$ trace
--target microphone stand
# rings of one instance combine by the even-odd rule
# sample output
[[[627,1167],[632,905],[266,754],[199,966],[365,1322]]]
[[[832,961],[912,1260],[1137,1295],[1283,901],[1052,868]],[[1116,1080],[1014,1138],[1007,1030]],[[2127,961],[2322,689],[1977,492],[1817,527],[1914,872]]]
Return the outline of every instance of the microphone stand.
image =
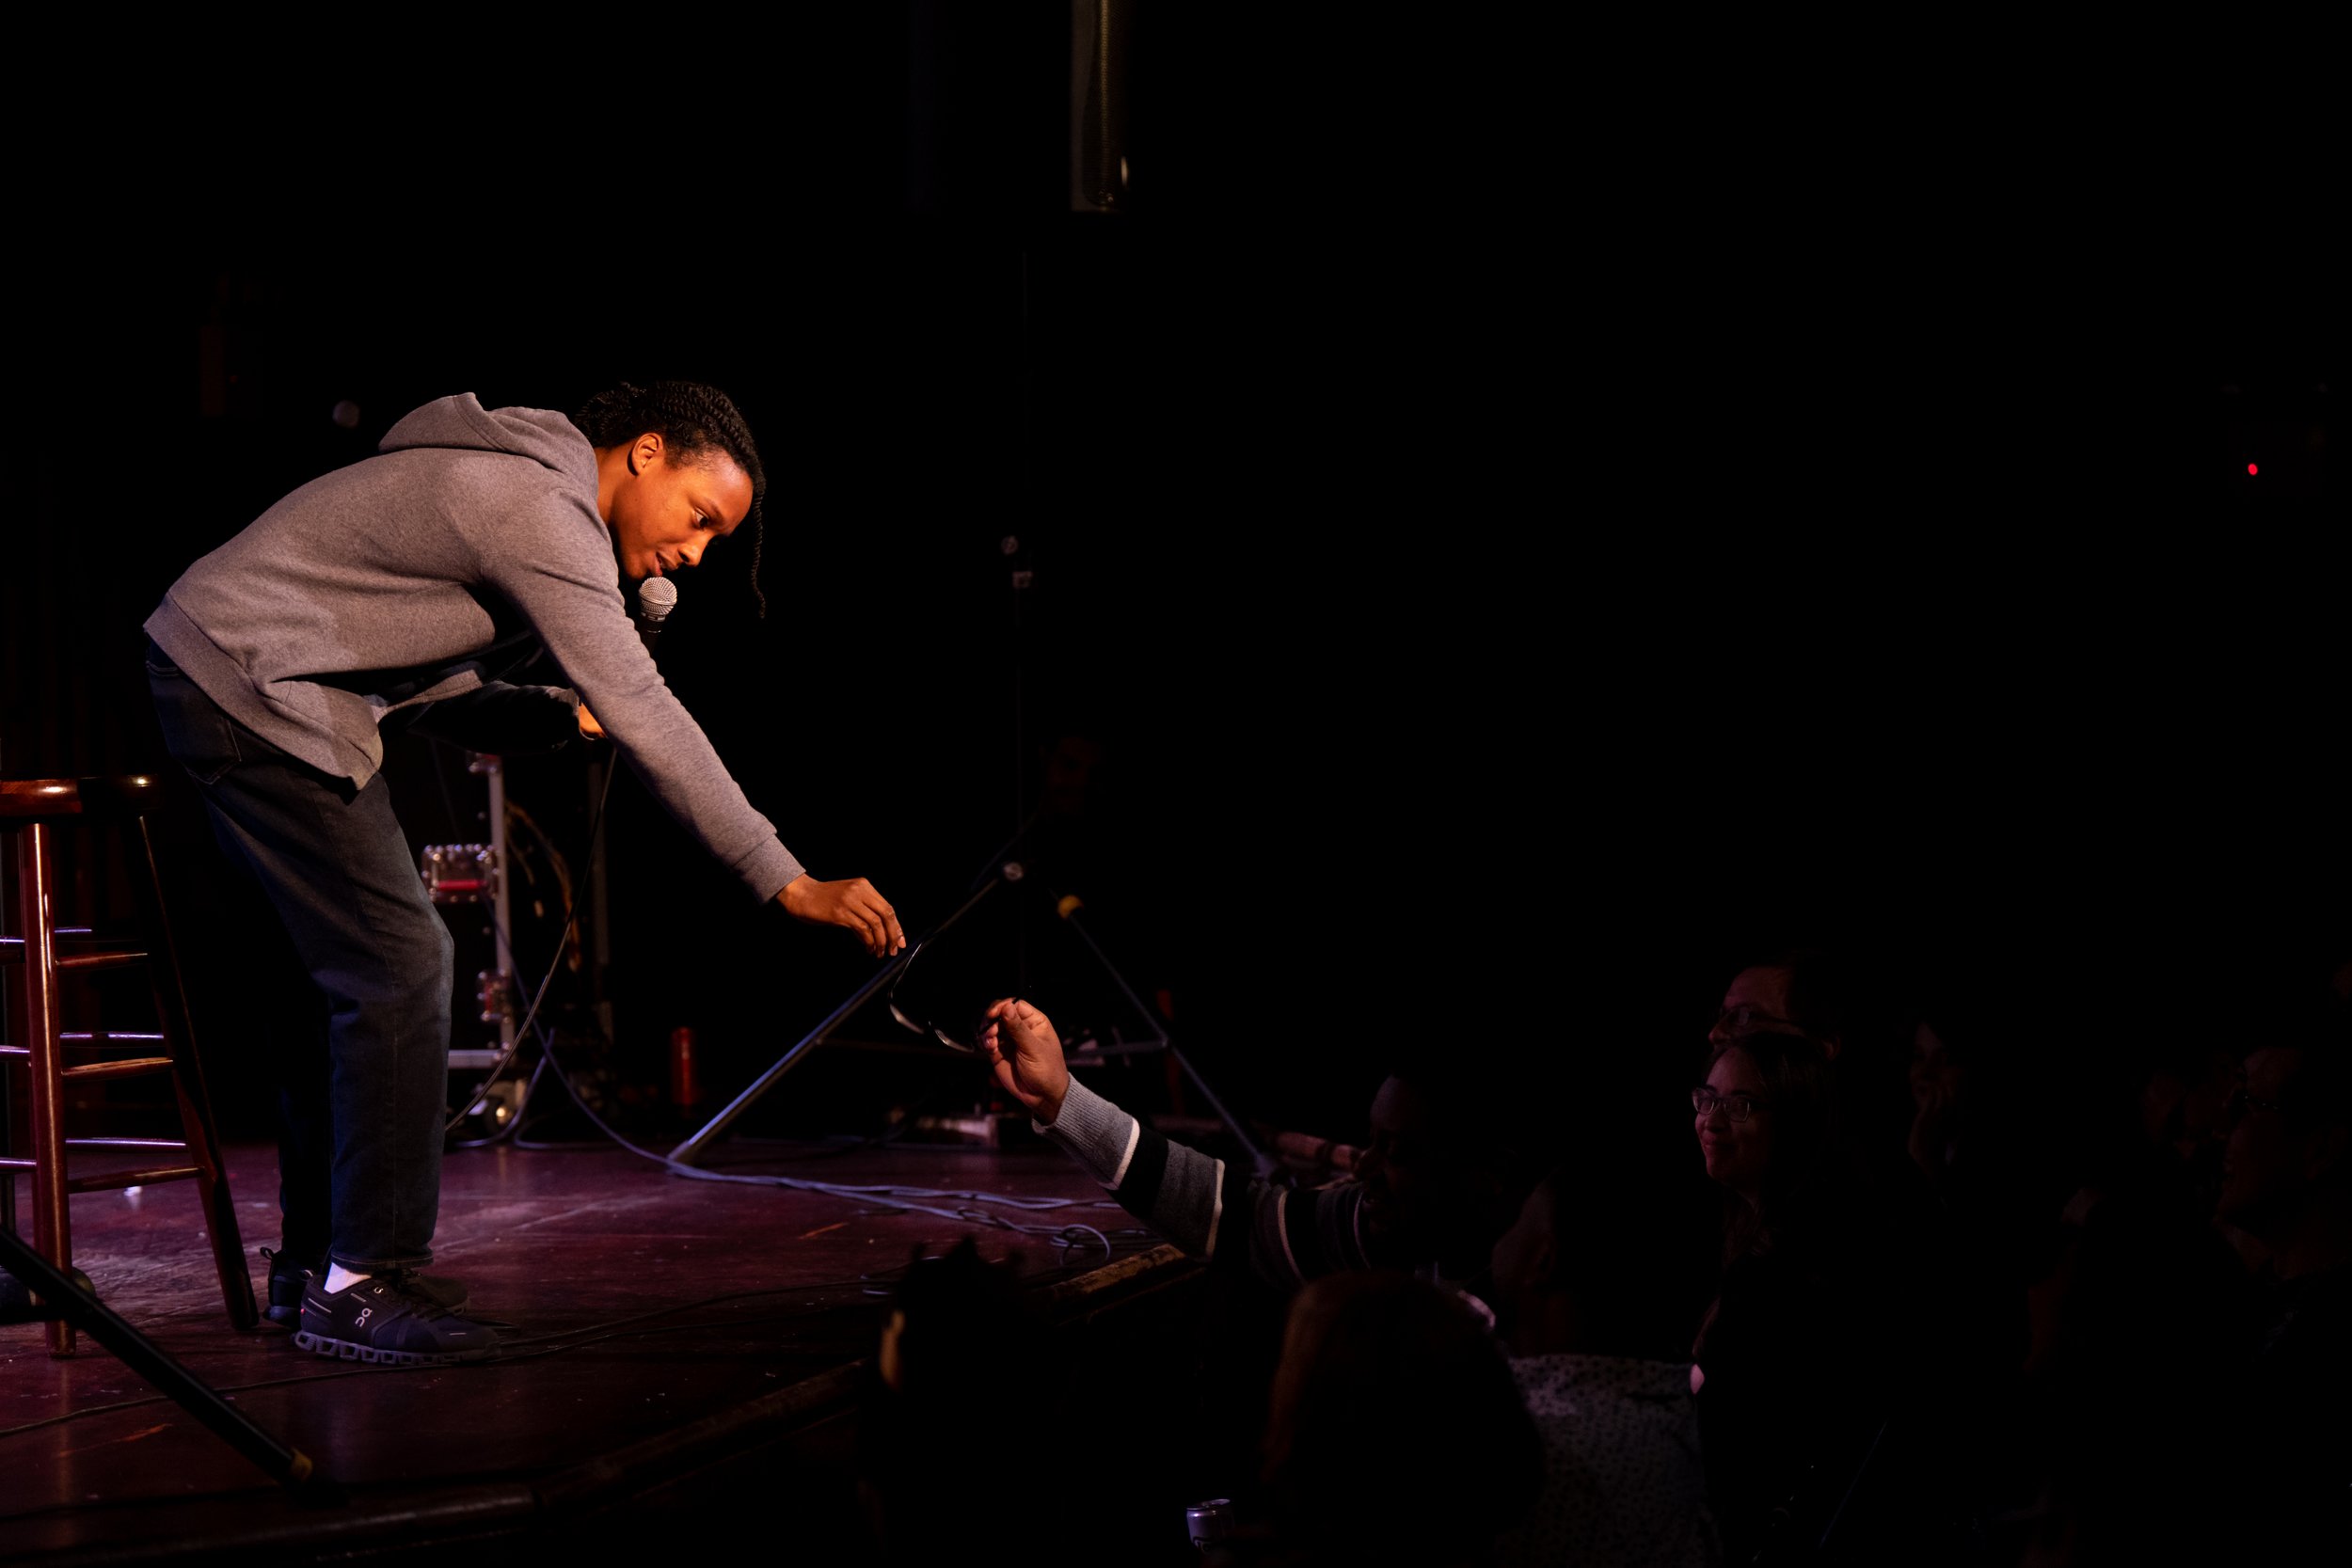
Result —
[[[954,926],[999,886],[1022,882],[1027,871],[1018,860],[1006,858],[1021,846],[1043,812],[1041,806],[991,858],[990,864],[978,874],[961,904],[879,970],[723,1109],[669,1153],[672,1163],[698,1166],[709,1146],[724,1135],[729,1125],[766,1094],[786,1072],[828,1037],[898,975],[919,948]],[[1097,1057],[1136,1055],[1163,1050],[1174,1060],[1244,1152],[1260,1178],[1271,1180],[1279,1168],[1277,1161],[1263,1150],[1166,1031],[1076,914],[1083,902],[1074,896],[1057,896],[1056,912],[1080,938],[1137,1015],[1152,1027],[1155,1038],[1098,1051]]]
[[[127,1321],[83,1290],[13,1231],[0,1226],[0,1266],[40,1298],[44,1307],[66,1319],[117,1356],[136,1375],[180,1405],[282,1485],[322,1501],[333,1500],[338,1491],[317,1473],[310,1457],[266,1432]]]
[[[1177,1064],[1242,1149],[1261,1179],[1272,1179],[1279,1164],[1260,1148],[1240,1120],[1233,1115],[1164,1028],[1152,1020],[1153,1016],[1076,914],[1084,902],[1073,895],[1057,898],[1057,913],[1077,934],[1137,1014],[1151,1023],[1157,1037],[1118,1050],[1119,1054],[1141,1053],[1155,1050],[1165,1051]]]
[[[1018,862],[1007,859],[1035,825],[1039,813],[1033,813],[1013,836],[995,851],[987,866],[977,876],[961,905],[891,959],[765,1070],[758,1079],[669,1153],[672,1163],[697,1166],[709,1145],[723,1135],[728,1126],[768,1092],[782,1076],[831,1035],[890,982],[922,945],[952,927],[999,885],[1020,879],[1024,869]]]

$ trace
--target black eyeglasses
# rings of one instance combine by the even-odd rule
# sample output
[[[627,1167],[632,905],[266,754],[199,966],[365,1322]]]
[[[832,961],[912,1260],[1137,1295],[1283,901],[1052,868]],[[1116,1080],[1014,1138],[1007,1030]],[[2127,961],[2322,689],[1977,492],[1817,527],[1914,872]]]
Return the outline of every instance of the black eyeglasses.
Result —
[[[1768,1102],[1756,1097],[1743,1093],[1719,1094],[1708,1085],[1700,1085],[1691,1090],[1692,1104],[1696,1115],[1707,1116],[1719,1107],[1732,1123],[1745,1123],[1754,1113]]]
[[[944,1023],[937,1015],[942,1009],[927,996],[924,985],[908,986],[917,960],[929,943],[919,941],[907,956],[893,982],[888,1001],[890,1013],[898,1023],[918,1035],[927,1035],[956,1052],[977,1053],[977,1040],[985,1021],[983,1015]]]

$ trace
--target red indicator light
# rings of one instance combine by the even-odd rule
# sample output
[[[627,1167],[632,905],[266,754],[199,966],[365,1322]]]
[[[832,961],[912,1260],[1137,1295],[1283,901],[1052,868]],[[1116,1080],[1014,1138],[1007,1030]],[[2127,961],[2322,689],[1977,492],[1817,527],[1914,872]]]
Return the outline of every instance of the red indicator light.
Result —
[[[2258,466],[2252,463],[2249,463],[2247,467],[2247,471],[2250,477],[2258,473]]]

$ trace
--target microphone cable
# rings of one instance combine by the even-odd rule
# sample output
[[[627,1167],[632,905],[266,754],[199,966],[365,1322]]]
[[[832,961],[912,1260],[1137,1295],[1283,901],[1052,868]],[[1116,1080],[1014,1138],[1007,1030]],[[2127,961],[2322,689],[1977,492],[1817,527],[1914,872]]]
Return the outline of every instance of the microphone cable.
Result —
[[[465,1105],[444,1124],[444,1138],[469,1116],[505,1074],[532,1028],[568,944],[577,938],[573,927],[581,892],[596,876],[595,848],[616,768],[609,765],[586,836],[592,857],[581,878],[566,891],[564,913],[559,925],[553,956],[515,1037],[469,1095]],[[670,578],[655,577],[641,581],[637,595],[641,612],[640,635],[649,656],[652,652],[662,624],[677,604],[679,591]],[[512,974],[515,964],[511,933],[501,929],[494,917],[491,924],[504,963]],[[501,1129],[498,1134],[462,1147],[481,1147],[501,1140],[507,1130]],[[510,868],[502,863],[496,872],[502,879]],[[519,1106],[513,1125],[520,1125]],[[535,1084],[539,1073],[535,1069],[532,1082]]]
[[[564,916],[558,927],[555,950],[515,1037],[467,1099],[467,1103],[444,1125],[444,1136],[455,1130],[506,1074],[525,1040],[530,1037],[549,987],[574,936],[573,927],[581,894],[596,874],[595,847],[619,759],[616,755],[608,767],[586,835],[592,855],[582,875],[567,892]],[[512,969],[514,958],[510,933],[500,928],[495,917],[491,923],[502,960]],[[498,1140],[501,1133],[463,1147],[482,1147]],[[509,866],[501,864],[496,873],[502,878],[509,874]],[[516,1125],[522,1119],[518,1111]]]
[[[914,1212],[1044,1238],[1049,1245],[1063,1252],[1091,1242],[1108,1258],[1117,1257],[1118,1243],[1156,1241],[1156,1233],[1132,1226],[1108,1232],[1081,1221],[1060,1226],[1021,1224],[989,1209],[968,1207],[944,1208],[941,1203],[984,1204],[1023,1212],[1047,1212],[1073,1209],[1121,1209],[1115,1200],[1042,1197],[890,1185],[855,1185],[781,1176],[713,1172],[676,1161],[667,1154],[640,1146],[615,1129],[587,1102],[558,1056],[551,1032],[536,1022],[537,1000],[521,1028],[534,1032],[543,1055],[532,1083],[549,1067],[580,1115],[613,1145],[676,1176],[694,1180],[812,1192],[901,1212]],[[485,1147],[504,1137],[507,1130],[500,1133],[465,1147]]]
[[[1081,1221],[1060,1226],[1021,1224],[991,1210],[1044,1212],[1081,1208],[1120,1210],[1115,1200],[1025,1197],[1020,1196],[886,1185],[863,1186],[775,1176],[707,1171],[640,1146],[624,1136],[589,1105],[558,1057],[551,1033],[537,1020],[551,983],[562,962],[582,896],[596,873],[594,858],[568,892],[553,955],[516,1036],[455,1116],[445,1125],[444,1135],[455,1129],[506,1073],[526,1040],[535,1036],[543,1054],[530,1080],[534,1085],[548,1067],[580,1114],[612,1144],[675,1175],[693,1180],[809,1191],[898,1212],[915,1212],[1044,1238],[1048,1245],[1064,1252],[1092,1242],[1108,1258],[1117,1257],[1117,1238],[1132,1242],[1154,1239],[1154,1232],[1130,1226],[1110,1233]],[[609,769],[589,826],[588,841],[593,847],[610,794],[613,772]],[[508,1128],[460,1148],[482,1148],[502,1141],[523,1121],[519,1112]],[[511,933],[499,931],[492,922],[505,962],[514,965]],[[947,1202],[989,1205],[993,1208],[940,1207]]]

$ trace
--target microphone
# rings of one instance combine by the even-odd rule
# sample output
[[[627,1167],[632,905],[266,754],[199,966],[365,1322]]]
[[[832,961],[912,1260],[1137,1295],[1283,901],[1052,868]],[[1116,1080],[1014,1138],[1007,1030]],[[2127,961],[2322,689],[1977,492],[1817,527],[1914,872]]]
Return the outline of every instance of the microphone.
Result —
[[[662,622],[675,606],[679,594],[675,584],[667,578],[652,577],[643,580],[638,592],[638,600],[641,616],[640,636],[649,653],[655,649]]]

